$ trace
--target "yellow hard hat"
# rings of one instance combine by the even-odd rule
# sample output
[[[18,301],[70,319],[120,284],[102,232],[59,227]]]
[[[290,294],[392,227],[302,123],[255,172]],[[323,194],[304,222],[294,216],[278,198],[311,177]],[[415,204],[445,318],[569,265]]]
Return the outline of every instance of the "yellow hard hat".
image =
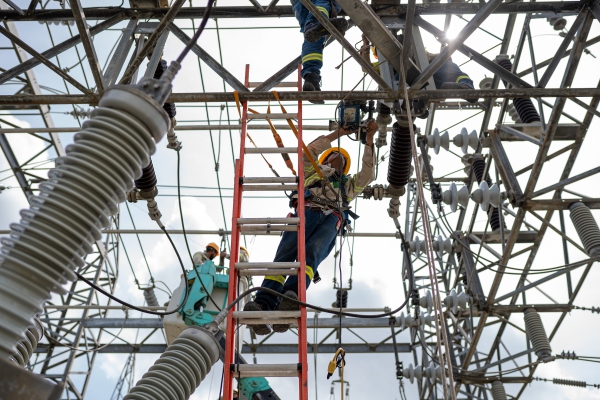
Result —
[[[345,161],[345,165],[344,169],[343,174],[346,175],[350,169],[351,161],[351,160],[350,156],[346,150],[340,147],[333,147],[323,152],[319,158],[319,164],[323,164],[325,160],[331,153],[336,152],[340,154],[344,157]]]
[[[214,249],[217,253],[217,257],[219,254],[219,248],[217,244],[213,242],[210,243],[206,245],[207,248],[210,247]]]
[[[244,251],[247,255],[249,258],[249,253],[245,247],[241,246],[240,245],[240,250]]]

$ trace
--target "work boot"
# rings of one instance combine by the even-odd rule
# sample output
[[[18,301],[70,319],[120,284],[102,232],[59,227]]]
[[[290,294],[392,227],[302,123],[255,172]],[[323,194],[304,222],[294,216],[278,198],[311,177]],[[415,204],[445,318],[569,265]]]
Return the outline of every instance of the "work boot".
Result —
[[[249,325],[250,329],[257,335],[264,336],[262,335],[267,335],[271,333],[271,329],[269,325],[263,324],[257,325]],[[251,302],[246,303],[244,307],[243,311],[263,311],[260,305],[253,301],[249,301]]]
[[[328,30],[319,22],[315,20],[309,23],[305,26],[304,37],[308,42],[312,43],[316,42],[324,36],[329,34]],[[348,21],[343,18],[330,18],[329,20],[338,31],[343,35],[348,28]]]
[[[294,311],[299,310],[299,304],[298,304],[287,299],[283,298],[280,303],[278,309],[280,311]],[[273,324],[273,331],[278,333],[282,333],[286,332],[289,328],[291,324]],[[284,293],[284,296],[297,300],[298,298],[296,293],[291,290]]]
[[[450,82],[446,82],[441,85],[440,89],[450,89],[461,90],[466,89],[473,90],[473,88],[468,85],[460,83]],[[478,98],[467,98],[463,99],[471,103],[476,103],[478,102]]]
[[[304,77],[304,82],[302,90],[305,91],[321,91],[320,87],[321,83],[321,78],[319,73],[313,72],[309,72]],[[310,103],[317,104],[323,104],[326,103],[322,100],[309,100]]]

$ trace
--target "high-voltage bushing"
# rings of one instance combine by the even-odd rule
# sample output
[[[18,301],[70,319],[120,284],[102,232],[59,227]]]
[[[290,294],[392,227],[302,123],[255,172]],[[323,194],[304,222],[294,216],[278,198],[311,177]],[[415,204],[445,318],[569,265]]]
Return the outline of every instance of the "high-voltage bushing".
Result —
[[[389,107],[382,103],[378,101],[377,110],[378,114],[376,118],[376,122],[378,125],[378,135],[375,144],[377,148],[387,146],[387,132],[389,124],[392,122],[391,111]]]
[[[412,327],[417,326],[417,323],[411,314],[409,313],[405,316],[404,312],[401,312],[401,315],[398,317],[396,317],[396,322],[400,327],[403,330]]]
[[[463,186],[458,190],[454,182],[450,184],[450,188],[442,193],[442,201],[450,206],[453,213],[457,210],[459,205],[465,208],[467,207],[469,198],[479,205],[483,211],[487,211],[490,206],[499,207],[506,198],[507,200],[507,193],[500,191],[499,187],[495,184],[489,187],[486,181],[483,181],[475,191],[469,195],[467,186]]]
[[[510,104],[508,107],[507,111],[513,122],[518,123],[522,123],[522,122],[516,109],[514,105],[515,104]]]
[[[34,317],[34,325],[28,328],[25,333],[26,338],[18,343],[17,344],[17,351],[8,358],[23,367],[27,365],[40,340],[44,337],[44,329],[38,317]]]
[[[463,154],[467,153],[469,147],[476,151],[479,141],[476,131],[468,133],[466,128],[462,128],[460,134],[455,135],[452,140],[453,144],[462,150]],[[437,128],[435,128],[432,134],[427,137],[427,145],[434,150],[434,154],[439,154],[440,148],[444,148],[445,150],[449,150],[449,135],[447,131],[441,134],[439,132]]]
[[[159,303],[155,293],[154,287],[143,288],[143,294],[147,305],[153,307],[158,307]]]
[[[432,248],[437,254],[441,258],[444,253],[449,253],[452,249],[452,241],[448,238],[444,240],[440,234],[436,239],[432,240]],[[422,252],[423,253],[426,251],[425,242],[420,240],[420,239],[417,235],[413,241],[409,242],[409,246],[412,253],[418,258]]]
[[[135,189],[127,193],[128,201],[136,203],[139,200],[144,200],[147,202],[148,214],[152,220],[157,222],[162,228],[162,223],[160,220],[162,216],[155,199],[158,194],[156,175],[151,158],[148,165],[142,169],[142,176],[138,179],[135,180]]]
[[[132,189],[134,181],[142,175],[142,168],[147,166],[158,142],[169,129],[170,119],[161,106],[172,90],[171,82],[181,65],[174,61],[160,80],[144,77],[137,86],[116,85],[107,90],[89,119],[83,123],[81,131],[74,136],[74,143],[66,147],[67,155],[56,160],[56,167],[48,172],[49,179],[39,185],[39,195],[30,197],[30,209],[21,211],[22,222],[11,224],[11,235],[1,240],[3,245],[0,254],[0,357],[7,358],[12,354],[27,328],[33,324],[33,317],[42,312],[42,306],[52,292],[63,295],[68,293],[63,284],[76,279],[75,270],[85,265],[83,258],[92,252],[102,237],[102,229],[110,225],[111,217],[117,213],[119,203],[125,201],[127,191]]]
[[[414,366],[411,364],[405,369],[403,373],[404,377],[408,378],[411,383],[414,383],[414,379],[421,381],[424,377],[428,379],[434,384],[442,379],[442,373],[441,366],[437,365],[431,362],[428,366],[424,368],[418,365]]]
[[[514,98],[513,103],[516,109],[519,116],[520,120],[524,123],[540,122],[540,117],[532,102],[530,98]],[[501,54],[496,57],[495,62],[501,66],[508,71],[512,71],[512,63],[507,55]],[[503,83],[508,87],[508,83],[503,79]]]
[[[468,297],[465,292],[457,293],[455,289],[452,289],[450,293],[444,300],[444,305],[455,314],[460,310],[467,310],[467,305]]]
[[[336,300],[332,305],[332,307],[337,308],[347,308],[348,302],[348,290],[338,289],[336,291]]]
[[[567,23],[566,19],[561,17],[559,18],[547,18],[548,23],[552,26],[555,31],[561,31],[566,27]]]
[[[570,211],[570,217],[576,229],[578,235],[583,244],[587,253],[591,258],[600,255],[600,229],[589,208],[582,202],[572,203],[569,209]]]
[[[489,185],[487,186],[492,186],[492,181],[489,174],[485,174],[485,178],[484,180],[485,162],[481,156],[482,155],[475,155],[469,160],[472,166],[472,170],[479,185],[483,180]],[[501,221],[500,213],[500,207],[494,207],[490,219],[490,225],[493,232],[500,228],[500,219]],[[487,208],[486,212],[490,212]]]
[[[154,191],[156,190],[157,180],[153,164],[150,158],[149,164],[142,169],[142,176],[134,181],[136,188],[143,192],[150,192],[154,195]]]
[[[498,380],[492,382],[491,387],[492,396],[493,400],[507,400],[507,397],[503,383],[503,382],[502,382]]]
[[[463,127],[458,135],[454,136],[453,141],[454,145],[461,148],[462,154],[466,154],[469,148],[476,150],[479,143],[479,139],[477,134],[475,130],[468,133],[466,128]]]
[[[482,90],[488,90],[492,88],[493,80],[493,78],[487,77],[486,77],[482,79],[479,84],[479,88]]]
[[[392,136],[390,146],[390,151],[388,172],[387,179],[390,185],[387,190],[393,195],[400,196],[404,194],[404,188],[410,177],[410,169],[412,157],[412,143],[410,135],[409,123],[413,123],[404,119],[400,119],[393,124]]]
[[[524,311],[525,328],[530,341],[539,360],[546,362],[554,360],[554,358],[551,353],[552,351],[547,334],[546,333],[540,317],[536,309],[534,308],[529,308]]]
[[[187,400],[206,376],[215,362],[219,359],[220,347],[214,336],[202,328],[191,327],[184,330],[172,343],[130,392],[125,396],[123,400],[155,400],[159,399],[172,400]]]
[[[411,362],[408,367],[403,372],[403,376],[409,379],[410,383],[414,383],[415,378],[416,379],[420,381],[421,380],[423,375],[422,367],[418,365],[414,366],[413,366]]]
[[[425,291],[425,295],[421,297],[419,303],[421,307],[426,309],[429,313],[431,313],[433,306],[433,301],[432,294],[430,290]]]

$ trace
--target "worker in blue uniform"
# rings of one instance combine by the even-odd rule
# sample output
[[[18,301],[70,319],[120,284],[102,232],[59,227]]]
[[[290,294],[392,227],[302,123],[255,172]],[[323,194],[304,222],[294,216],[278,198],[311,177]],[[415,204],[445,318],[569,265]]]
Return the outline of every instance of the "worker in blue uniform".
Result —
[[[351,160],[349,154],[340,147],[331,148],[331,142],[336,141],[340,135],[349,135],[357,130],[339,128],[339,130],[318,138],[307,146],[313,159],[317,159],[323,178],[319,176],[305,153],[304,158],[305,192],[301,194],[305,197],[305,210],[295,210],[294,217],[304,211],[305,222],[306,285],[307,289],[317,272],[318,266],[329,254],[333,248],[338,234],[342,233],[348,222],[348,215],[358,216],[350,212],[349,202],[360,194],[368,184],[375,180],[375,167],[376,161],[373,146],[373,137],[379,126],[373,119],[366,124],[367,137],[360,171],[353,175],[348,175]],[[246,303],[244,311],[278,310],[283,311],[298,310],[298,304],[264,291],[258,291],[254,301]],[[297,299],[298,287],[298,276],[266,276],[261,286],[273,290],[293,299]],[[296,231],[287,231],[283,233],[273,262],[293,262],[297,260],[297,248],[298,236]],[[271,332],[269,325],[252,325],[251,329],[258,335],[265,335]],[[280,333],[289,330],[289,324],[274,324],[273,330]],[[291,206],[297,209],[297,205],[292,199]]]
[[[320,91],[321,81],[320,71],[323,65],[323,51],[326,37],[329,33],[325,28],[306,8],[299,0],[291,0],[293,10],[296,18],[300,25],[300,30],[304,35],[304,40],[301,54],[302,60],[302,76],[304,80],[303,91]],[[311,0],[318,10],[325,15],[337,30],[343,34],[348,29],[348,23],[346,19],[337,17],[337,13],[341,11],[341,7],[334,1],[330,0]],[[310,101],[316,104],[323,104],[325,101]]]
[[[468,74],[461,70],[459,66],[449,58],[433,75],[434,82],[437,89],[474,89],[474,85]],[[368,38],[364,34],[362,35],[363,45],[360,50],[361,57],[371,63],[369,49],[370,47],[376,59],[377,55],[375,47],[371,47]],[[426,53],[429,62],[430,62],[439,55],[427,52]],[[479,100],[476,98],[465,98],[468,102],[475,103]],[[398,39],[400,43],[403,43],[403,35],[399,35]],[[373,63],[374,68],[378,71],[378,61]],[[399,75],[396,70],[395,78],[398,79]]]

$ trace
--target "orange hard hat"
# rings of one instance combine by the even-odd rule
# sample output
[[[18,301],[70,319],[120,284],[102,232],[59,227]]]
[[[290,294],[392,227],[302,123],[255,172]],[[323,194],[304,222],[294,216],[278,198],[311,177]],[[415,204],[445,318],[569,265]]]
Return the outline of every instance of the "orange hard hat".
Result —
[[[219,248],[217,244],[213,242],[210,243],[206,245],[207,248],[210,247],[214,249],[217,253],[217,257],[219,254]]]
[[[345,160],[345,164],[343,174],[346,175],[350,169],[351,161],[349,153],[344,149],[340,147],[333,147],[326,150],[326,151],[322,153],[319,159],[319,164],[323,164],[323,163],[331,153],[336,152],[340,154]]]

